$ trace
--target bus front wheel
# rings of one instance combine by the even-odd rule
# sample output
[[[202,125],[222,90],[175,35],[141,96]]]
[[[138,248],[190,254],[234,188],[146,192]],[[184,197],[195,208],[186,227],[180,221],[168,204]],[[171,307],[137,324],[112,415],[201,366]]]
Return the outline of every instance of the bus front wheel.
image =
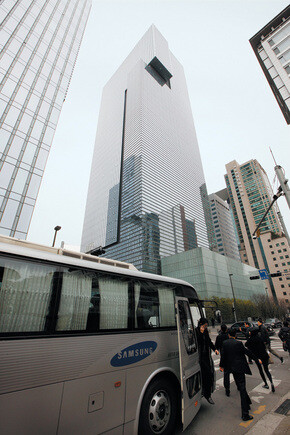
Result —
[[[176,425],[177,411],[177,395],[173,386],[170,381],[164,378],[158,378],[152,382],[147,389],[143,399],[140,414],[138,435],[169,435],[173,433]]]

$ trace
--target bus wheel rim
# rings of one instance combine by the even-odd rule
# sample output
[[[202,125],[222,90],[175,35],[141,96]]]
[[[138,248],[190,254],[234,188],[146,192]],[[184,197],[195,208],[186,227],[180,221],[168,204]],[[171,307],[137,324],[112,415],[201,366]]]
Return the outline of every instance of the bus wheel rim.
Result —
[[[158,390],[154,395],[151,400],[149,408],[149,424],[151,429],[153,433],[160,434],[164,431],[168,424],[170,418],[171,410],[170,400],[168,394],[162,390]]]

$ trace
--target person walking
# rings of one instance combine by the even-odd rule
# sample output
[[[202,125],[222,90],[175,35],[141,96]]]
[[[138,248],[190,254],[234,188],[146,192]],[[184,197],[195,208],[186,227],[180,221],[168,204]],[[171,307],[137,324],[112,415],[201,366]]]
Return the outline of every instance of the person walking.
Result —
[[[271,374],[268,367],[269,365],[269,355],[266,349],[266,347],[259,335],[259,331],[258,328],[252,328],[249,332],[249,337],[245,345],[262,363],[262,365],[259,363],[257,364],[261,377],[264,382],[263,388],[269,389],[265,375],[262,366],[264,367],[264,370],[271,384],[272,393],[276,391],[275,390]]]
[[[289,324],[286,320],[285,322],[284,320],[283,325],[278,334],[279,337],[283,344],[283,347],[284,351],[289,352],[289,356],[290,354],[290,329]]]
[[[219,352],[221,352],[222,346],[224,341],[229,339],[228,330],[227,325],[223,323],[222,325],[221,323],[221,330],[217,337],[216,336],[215,347]],[[224,386],[226,394],[226,396],[230,397],[230,373],[228,370],[224,369]]]
[[[245,335],[247,341],[249,339],[250,335],[250,323],[246,321],[244,324],[244,331],[243,331]],[[248,361],[248,363],[251,364],[253,364],[253,362],[251,358],[249,356]]]
[[[202,384],[202,393],[205,398],[210,404],[214,404],[211,394],[213,390],[214,378],[214,369],[213,362],[211,356],[211,350],[215,351],[218,356],[219,352],[216,350],[214,345],[211,340],[207,329],[208,325],[208,320],[205,318],[201,318],[198,322],[198,326],[196,330],[197,341],[199,353],[199,361],[201,370]]]
[[[271,344],[269,335],[267,330],[263,323],[263,321],[261,317],[258,320],[259,334],[262,340],[265,344],[267,351],[278,358],[281,361],[282,365],[284,361],[283,357],[280,357],[278,353],[273,349],[271,348]]]
[[[246,359],[245,355],[249,356],[256,361],[258,361],[257,357],[249,350],[245,348],[241,341],[236,340],[236,330],[231,328],[229,331],[229,339],[224,341],[221,351],[220,371],[228,370],[231,374],[232,372],[238,391],[240,392],[242,416],[242,420],[245,421],[252,420],[253,416],[249,415],[250,406],[252,402],[251,401],[246,389],[246,381],[245,374],[252,374],[249,366]]]

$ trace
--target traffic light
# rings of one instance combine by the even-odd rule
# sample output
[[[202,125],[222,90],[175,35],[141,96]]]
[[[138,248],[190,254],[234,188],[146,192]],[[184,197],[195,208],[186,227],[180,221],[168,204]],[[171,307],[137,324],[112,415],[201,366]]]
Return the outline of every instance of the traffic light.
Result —
[[[270,276],[273,277],[277,277],[282,276],[282,273],[281,272],[277,272],[275,273],[271,273]]]
[[[250,276],[250,280],[260,279],[260,276]]]

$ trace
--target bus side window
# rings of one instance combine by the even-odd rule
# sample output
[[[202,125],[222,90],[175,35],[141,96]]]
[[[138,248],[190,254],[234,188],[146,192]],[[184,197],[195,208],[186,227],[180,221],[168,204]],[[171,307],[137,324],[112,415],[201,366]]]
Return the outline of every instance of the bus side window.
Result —
[[[67,269],[63,271],[61,296],[56,331],[78,331],[97,332],[101,330],[120,329],[128,329],[128,309],[129,305],[128,286],[128,280],[116,277],[110,277],[103,274],[87,270],[73,269]]]
[[[159,301],[157,288],[155,284],[151,283],[145,283],[135,283],[134,287],[135,289],[135,328],[140,329],[156,328],[160,326],[159,321]]]
[[[84,270],[72,269],[68,268],[63,271],[61,294],[56,331],[86,330],[87,321],[92,293],[92,284],[94,276],[93,272]]]
[[[39,332],[44,331],[46,319],[48,312],[52,286],[52,281],[56,268],[52,266],[48,266],[30,262],[1,258],[0,263],[1,278],[0,301],[0,333],[35,332]]]
[[[97,290],[93,288],[92,291],[92,296],[90,300],[90,305],[87,320],[86,331],[89,332],[95,332],[99,330],[100,307],[100,297],[99,290]]]
[[[159,306],[160,318],[160,327],[176,327],[175,304],[175,293],[173,287],[159,284],[158,285]]]
[[[175,306],[175,297],[174,286],[166,285],[167,284],[135,282],[134,286],[135,302],[135,328],[139,329],[143,329],[163,327],[176,327]]]
[[[100,330],[113,329],[128,329],[129,300],[129,282],[127,279],[123,279],[119,277],[108,277],[100,275],[99,279],[100,299]]]

